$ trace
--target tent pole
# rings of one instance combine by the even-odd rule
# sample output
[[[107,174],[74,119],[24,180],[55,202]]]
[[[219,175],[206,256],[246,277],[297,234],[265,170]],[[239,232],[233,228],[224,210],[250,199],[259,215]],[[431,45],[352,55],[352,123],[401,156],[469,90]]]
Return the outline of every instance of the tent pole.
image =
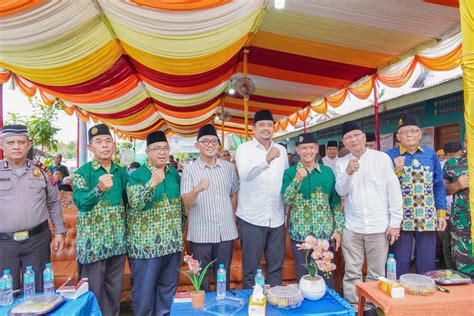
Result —
[[[0,84],[0,129],[3,129],[4,124],[3,109],[3,84]],[[0,159],[3,159],[3,151],[0,147]],[[10,79],[13,80],[13,79],[14,78]]]
[[[221,98],[221,154],[224,150],[225,148],[225,142],[224,125],[224,100],[225,99]]]
[[[248,141],[249,136],[248,127],[248,117],[249,113],[248,106],[249,97],[245,95],[244,100],[244,113],[245,133],[245,141]],[[248,55],[249,51],[247,47],[244,50],[244,72],[243,76],[245,80],[247,78],[248,70]]]
[[[379,105],[378,100],[377,83],[375,75],[373,78],[373,83],[374,103],[375,120],[376,138],[376,142],[377,150],[380,150],[380,135],[379,116]]]

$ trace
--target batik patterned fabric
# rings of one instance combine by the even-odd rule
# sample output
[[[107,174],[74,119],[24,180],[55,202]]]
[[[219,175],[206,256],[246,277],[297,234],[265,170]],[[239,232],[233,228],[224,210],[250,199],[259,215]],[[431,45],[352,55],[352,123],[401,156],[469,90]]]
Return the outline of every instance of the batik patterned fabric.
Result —
[[[462,272],[469,273],[474,272],[474,259],[472,253],[471,219],[469,196],[469,189],[465,189],[455,193],[453,196],[453,202],[451,210],[450,227],[451,234],[452,252],[453,260],[455,261],[456,269]],[[460,176],[468,173],[468,163],[466,154],[462,154],[461,156],[453,158],[447,161],[444,168],[444,179],[449,183],[455,183]]]
[[[315,168],[299,183],[295,178],[296,173],[299,168],[305,168],[300,161],[298,164],[287,169],[284,174],[282,189],[284,203],[290,205],[290,220],[288,233],[291,239],[295,241],[302,242],[310,233],[317,238],[326,239],[330,238],[334,232],[342,233],[344,226],[344,215],[341,208],[341,199],[335,190],[335,177],[333,171],[328,167],[317,163]]]
[[[412,154],[408,153],[404,146],[400,146],[387,151],[392,160],[402,155],[405,159],[403,171],[397,174],[399,178],[403,197],[403,217],[401,229],[405,231],[435,231],[437,227],[437,217],[446,217],[446,196],[441,166],[438,158],[435,152],[431,148],[423,146],[419,146],[416,152]]]
[[[126,169],[112,162],[109,173],[104,169],[97,160],[93,160],[75,171],[73,178],[73,199],[78,209],[76,246],[77,256],[77,260],[82,264],[88,264],[109,258],[117,255],[121,255],[125,254],[125,208],[126,200],[124,200],[126,187],[128,180]],[[98,189],[99,177],[108,173],[113,174],[113,186],[107,191],[102,193]]]
[[[182,235],[182,231],[185,220],[185,213],[180,194],[180,180],[179,175],[175,168],[167,165],[164,180],[154,189],[151,180],[151,174],[157,168],[147,161],[146,163],[131,174],[129,185],[127,189],[130,205],[127,218],[127,234],[126,239],[127,253],[130,258],[137,259],[147,259],[159,257],[177,252],[183,250],[184,245]]]

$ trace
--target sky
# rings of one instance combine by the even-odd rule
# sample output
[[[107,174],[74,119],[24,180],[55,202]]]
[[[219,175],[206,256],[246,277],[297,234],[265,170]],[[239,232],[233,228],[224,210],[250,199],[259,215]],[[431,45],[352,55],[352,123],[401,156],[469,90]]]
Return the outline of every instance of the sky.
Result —
[[[24,95],[17,89],[13,90],[8,87],[10,85],[6,84],[3,88],[3,107],[4,119],[5,121],[9,119],[9,113],[13,112],[25,116],[31,116],[33,110],[28,101],[28,97]],[[53,122],[54,127],[61,128],[57,135],[57,139],[64,142],[77,141],[77,118],[75,115],[71,116],[67,115],[64,111],[60,111],[57,122]]]

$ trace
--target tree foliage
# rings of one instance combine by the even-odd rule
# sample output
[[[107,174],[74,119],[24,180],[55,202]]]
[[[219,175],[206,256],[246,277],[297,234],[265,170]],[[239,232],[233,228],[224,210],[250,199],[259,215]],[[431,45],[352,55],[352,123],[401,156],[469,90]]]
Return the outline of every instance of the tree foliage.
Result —
[[[60,129],[52,125],[58,120],[58,114],[62,107],[62,101],[57,98],[51,106],[46,105],[38,97],[34,97],[28,99],[33,109],[32,115],[29,117],[23,116],[16,113],[8,113],[9,118],[6,122],[6,124],[23,124],[28,127],[30,139],[32,139],[36,158],[38,159],[42,156],[47,156],[47,152],[56,151],[58,150],[58,141],[54,138]]]

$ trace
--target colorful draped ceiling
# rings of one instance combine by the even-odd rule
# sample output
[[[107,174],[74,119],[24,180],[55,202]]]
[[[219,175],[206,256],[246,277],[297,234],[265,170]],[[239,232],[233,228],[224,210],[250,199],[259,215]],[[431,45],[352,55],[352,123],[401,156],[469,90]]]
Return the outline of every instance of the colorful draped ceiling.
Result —
[[[351,94],[359,98],[369,98],[376,81],[396,88],[408,81],[417,64],[431,70],[447,70],[457,67],[461,52],[461,37],[459,31],[459,11],[456,0],[368,0],[355,2],[351,0],[289,0],[284,10],[273,9],[273,1],[261,0],[101,0],[53,1],[31,0],[7,0],[0,3],[0,83],[11,81],[27,95],[32,96],[39,91],[46,102],[51,102],[56,96],[64,101],[64,110],[71,115],[75,113],[85,120],[103,121],[123,137],[143,138],[151,131],[162,130],[185,136],[192,136],[200,126],[214,121],[216,113],[224,102],[224,109],[233,115],[225,124],[226,131],[239,134],[244,132],[243,98],[227,94],[230,79],[243,75],[243,48],[248,47],[248,76],[256,84],[256,91],[249,101],[250,123],[254,112],[263,109],[271,109],[278,120],[277,130],[307,119],[312,112],[323,114],[331,107],[336,108]]]

